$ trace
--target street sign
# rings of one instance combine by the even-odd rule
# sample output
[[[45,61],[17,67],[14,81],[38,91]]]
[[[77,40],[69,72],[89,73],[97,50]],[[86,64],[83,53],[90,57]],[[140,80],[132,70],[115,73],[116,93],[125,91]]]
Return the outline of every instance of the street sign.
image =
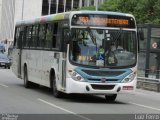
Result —
[[[157,46],[157,42],[155,42],[152,44],[152,48],[156,49],[158,45]]]

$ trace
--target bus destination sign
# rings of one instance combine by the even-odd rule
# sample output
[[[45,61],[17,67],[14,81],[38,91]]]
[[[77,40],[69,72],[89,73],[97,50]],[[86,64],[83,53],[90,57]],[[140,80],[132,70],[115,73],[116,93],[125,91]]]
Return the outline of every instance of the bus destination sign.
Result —
[[[122,16],[114,15],[90,15],[76,14],[78,15],[74,15],[72,19],[72,25],[81,26],[95,26],[99,27],[97,26],[112,27],[120,27],[131,28],[135,28],[135,23],[133,18],[131,17]]]

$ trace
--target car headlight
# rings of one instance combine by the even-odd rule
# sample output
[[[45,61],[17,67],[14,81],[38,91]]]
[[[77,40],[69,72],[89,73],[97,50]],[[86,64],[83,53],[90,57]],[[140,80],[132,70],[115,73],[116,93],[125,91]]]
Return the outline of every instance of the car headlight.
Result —
[[[136,76],[136,72],[134,72],[132,73],[125,78],[124,78],[122,82],[125,83],[132,82]]]
[[[77,81],[83,81],[84,79],[82,76],[75,71],[71,71],[69,72],[72,78],[73,79]]]

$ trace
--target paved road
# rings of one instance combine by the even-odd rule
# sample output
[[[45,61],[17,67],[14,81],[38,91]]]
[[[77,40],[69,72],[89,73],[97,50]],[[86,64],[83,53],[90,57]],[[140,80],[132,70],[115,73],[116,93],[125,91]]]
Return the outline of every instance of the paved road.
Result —
[[[55,98],[52,96],[52,92],[48,89],[44,87],[37,88],[27,89],[23,87],[23,81],[19,79],[13,74],[11,70],[5,69],[0,68],[0,113],[26,114],[71,114],[78,118],[83,119],[88,119],[88,117],[84,117],[83,115],[76,115],[79,114],[133,114],[159,114],[160,112],[160,93],[159,93],[143,90],[138,89],[134,94],[124,94],[118,95],[117,99],[115,103],[107,103],[104,98],[103,96],[80,95],[69,95],[62,99]]]

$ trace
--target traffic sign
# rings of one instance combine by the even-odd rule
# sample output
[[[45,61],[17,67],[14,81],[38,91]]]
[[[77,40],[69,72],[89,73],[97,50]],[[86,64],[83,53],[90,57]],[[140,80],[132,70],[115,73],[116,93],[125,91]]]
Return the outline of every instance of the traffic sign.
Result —
[[[157,46],[157,42],[155,42],[152,44],[152,48],[156,49],[158,45]]]

